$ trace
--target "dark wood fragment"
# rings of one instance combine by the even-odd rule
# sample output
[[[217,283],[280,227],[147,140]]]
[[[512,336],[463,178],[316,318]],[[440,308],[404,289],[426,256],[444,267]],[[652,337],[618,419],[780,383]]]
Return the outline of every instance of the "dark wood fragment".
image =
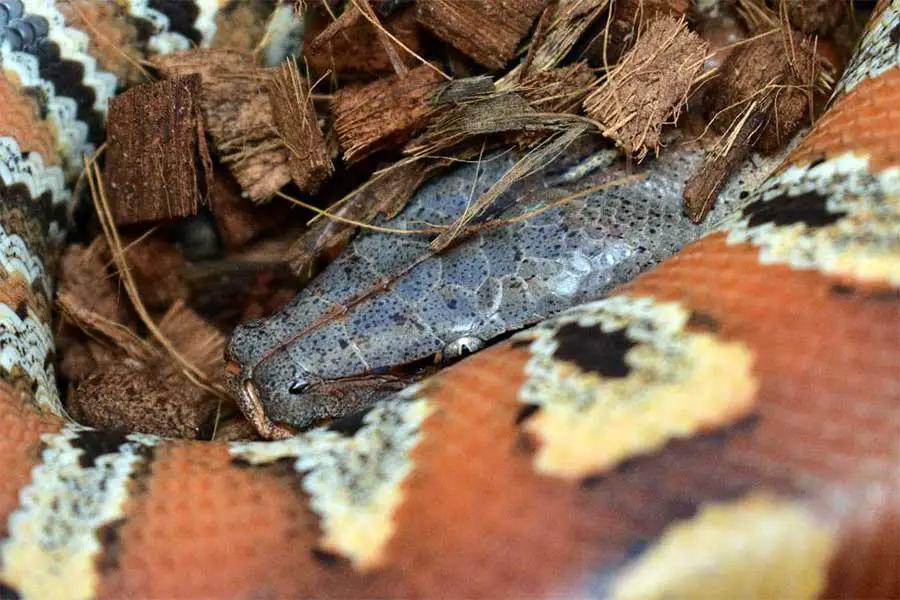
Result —
[[[849,3],[845,0],[781,0],[786,6],[788,18],[792,26],[806,34],[814,34],[822,36],[828,35],[850,12]]]
[[[430,66],[423,65],[414,69],[404,78],[393,76],[365,85],[349,86],[340,90],[335,96],[333,103],[334,127],[346,161],[352,163],[381,150],[400,147],[415,133],[425,126],[434,109],[429,102],[429,98],[439,87],[443,80]]]
[[[519,44],[531,28],[535,20],[548,4],[550,0],[428,0],[416,3],[418,21],[437,36],[469,56],[480,64],[491,69],[502,69],[515,54]]]
[[[391,59],[385,48],[384,41],[372,23],[362,14],[357,6],[350,3],[335,21],[329,16],[315,16],[311,19],[305,36],[307,41],[304,51],[305,58],[312,74],[318,77],[330,72],[338,76],[376,76],[390,73],[394,70]],[[397,9],[385,18],[381,18],[381,23],[386,30],[416,54],[422,55],[422,47],[419,36],[419,30],[414,6],[405,6]],[[412,67],[417,64],[417,58],[391,40],[390,44],[403,66]]]
[[[196,214],[200,202],[204,203],[211,170],[211,160],[208,153],[199,102],[201,79],[197,74],[133,87],[110,102],[105,174],[106,188],[115,222],[120,224],[164,220]],[[205,183],[201,185],[200,175]]]
[[[716,198],[721,191],[730,174],[749,154],[753,142],[764,122],[769,106],[764,106],[748,115],[738,131],[732,144],[724,149],[723,153],[709,153],[701,166],[686,183],[683,195],[685,202],[685,211],[689,218],[696,223],[702,222],[713,206]]]
[[[768,154],[776,151],[809,120],[815,74],[815,62],[812,43],[799,33],[784,29],[742,45],[729,55],[720,68],[720,74],[709,88],[707,95],[709,102],[707,113],[715,132],[723,133],[732,127],[753,100],[760,100],[766,96],[773,96],[774,102],[769,104],[771,113],[767,115],[755,146]]]
[[[604,135],[611,138],[628,154],[640,160],[652,149],[658,152],[661,132],[664,124],[675,122],[682,111],[690,90],[702,66],[709,46],[695,34],[688,30],[683,20],[666,16],[650,23],[633,48],[627,52],[616,68],[610,72],[604,84],[590,95],[584,102],[586,113],[602,125]]]

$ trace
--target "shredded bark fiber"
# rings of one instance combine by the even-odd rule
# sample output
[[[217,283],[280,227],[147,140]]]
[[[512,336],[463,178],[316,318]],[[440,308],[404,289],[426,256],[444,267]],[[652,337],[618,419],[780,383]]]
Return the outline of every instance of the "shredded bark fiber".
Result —
[[[616,68],[609,73],[606,82],[586,99],[584,104],[586,113],[602,125],[604,134],[612,139],[629,155],[642,160],[651,148],[658,154],[660,137],[663,125],[676,122],[703,63],[709,46],[695,34],[688,30],[683,20],[667,17],[652,22]]]
[[[333,167],[324,138],[317,121],[315,111],[308,86],[300,77],[293,61],[288,61],[273,74],[269,86],[269,101],[272,107],[275,130],[289,153],[289,167],[292,181],[302,190],[308,193],[315,193],[323,182],[333,174]]]
[[[528,32],[535,20],[548,4],[548,0],[427,0],[416,3],[418,21],[435,35],[461,51],[483,66],[492,69],[502,69],[514,55],[520,42]]]
[[[112,211],[116,224],[123,224],[162,220],[196,214],[200,199],[204,202],[212,166],[207,148],[199,102],[200,78],[197,74],[134,87],[110,101],[105,177]],[[204,177],[205,185],[201,188],[198,174]]]
[[[395,75],[363,86],[356,85],[343,88],[335,95],[333,102],[334,128],[346,161],[350,163],[363,159],[378,151],[399,147],[425,126],[434,109],[428,100],[444,80],[428,66],[423,65],[414,69],[404,78]]]

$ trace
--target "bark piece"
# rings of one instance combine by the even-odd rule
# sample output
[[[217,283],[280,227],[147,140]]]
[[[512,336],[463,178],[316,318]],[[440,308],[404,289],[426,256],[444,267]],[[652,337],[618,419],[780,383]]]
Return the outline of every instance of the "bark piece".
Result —
[[[603,126],[605,135],[611,138],[628,154],[642,160],[651,148],[658,152],[661,131],[664,124],[675,122],[680,114],[692,86],[701,69],[708,47],[696,34],[688,30],[683,20],[667,17],[652,22],[615,69],[610,72],[605,83],[588,97],[584,103],[587,114]]]
[[[309,67],[315,75],[323,75],[329,71],[337,75],[381,75],[393,72],[392,61],[375,27],[360,11],[358,7],[351,3],[337,18],[323,28],[317,26],[323,19],[312,19],[307,36],[308,42],[303,53]],[[414,6],[399,7],[381,22],[385,29],[414,52],[421,55],[422,51]],[[404,66],[411,67],[417,64],[417,58],[390,40],[391,47]]]
[[[117,224],[164,220],[196,214],[199,200],[205,202],[205,192],[208,188],[211,160],[207,150],[199,103],[200,76],[192,75],[134,87],[110,101],[105,176],[111,209]],[[201,187],[198,175],[198,162],[207,185]]]
[[[302,190],[311,194],[315,193],[323,182],[333,173],[333,166],[329,156],[324,137],[317,122],[315,111],[308,86],[300,77],[293,62],[289,61],[273,73],[269,88],[269,99],[272,109],[275,129],[289,154],[288,163],[292,180]]]
[[[469,56],[481,65],[491,69],[502,69],[514,55],[520,42],[529,31],[536,18],[548,4],[548,0],[428,0],[417,3],[417,17],[419,22],[437,36]]]
[[[737,126],[733,139],[719,151],[712,151],[706,156],[703,164],[691,177],[686,184],[683,193],[686,214],[696,224],[703,221],[713,206],[716,198],[722,189],[729,175],[748,155],[755,138],[764,121],[769,107],[765,106],[753,110],[747,114],[745,120]]]
[[[287,65],[273,70],[257,67],[246,55],[228,51],[190,51],[156,58],[154,65],[166,76],[177,76],[189,73],[199,74],[202,79],[201,107],[213,144],[247,196],[256,201],[266,200],[296,177],[298,186],[313,193],[321,181],[330,174],[331,165],[305,83]],[[271,91],[285,86],[273,85],[273,76],[285,77],[293,97],[289,100],[282,94],[275,93],[274,100],[280,104],[275,111]],[[308,149],[297,145],[300,141],[312,144]],[[291,145],[298,151],[298,156],[292,156]],[[299,119],[296,125],[290,123],[293,118]]]
[[[161,235],[153,234],[143,238],[127,238],[123,240],[125,255],[130,271],[134,278],[141,298],[146,306],[152,310],[167,309],[174,301],[187,296],[187,290],[181,275],[185,265],[184,257],[178,249]]]
[[[423,128],[434,109],[427,100],[439,87],[443,80],[428,66],[423,65],[414,69],[404,78],[393,76],[362,86],[350,86],[339,91],[335,96],[333,104],[334,127],[346,161],[352,163],[381,150],[400,147],[416,132]]]
[[[691,0],[619,0],[614,3],[608,25],[605,19],[588,33],[592,40],[585,52],[584,56],[592,66],[600,68],[617,64],[627,51],[631,49],[648,23],[664,17],[680,18],[688,13],[691,7]]]
[[[263,204],[251,203],[242,198],[240,184],[224,169],[217,172],[214,177],[210,198],[217,229],[226,248],[230,251],[239,249],[252,241],[284,224],[285,211],[283,210],[284,204],[275,202]]]
[[[75,389],[69,400],[67,407],[72,417],[81,422],[103,430],[124,433],[138,432],[168,437],[194,439],[209,438],[217,405],[215,400],[204,396],[201,390],[185,380],[174,380],[125,359],[109,365],[85,378]]]
[[[709,102],[708,113],[715,131],[724,132],[737,122],[752,101],[770,95],[775,99],[760,131],[756,147],[767,153],[775,152],[809,119],[815,75],[815,60],[812,44],[794,31],[781,30],[743,45],[729,56],[720,69],[721,74],[710,87],[708,94]]]
[[[849,7],[846,0],[781,0],[786,4],[788,19],[793,26],[806,34],[828,35],[843,19],[849,12]]]
[[[213,381],[224,385],[225,364],[224,359],[225,337],[218,329],[203,319],[180,299],[174,303],[159,322],[159,329],[174,349],[187,361],[195,366]],[[172,373],[177,377],[179,375],[177,363],[173,361],[169,364],[163,365],[160,370],[161,374]]]

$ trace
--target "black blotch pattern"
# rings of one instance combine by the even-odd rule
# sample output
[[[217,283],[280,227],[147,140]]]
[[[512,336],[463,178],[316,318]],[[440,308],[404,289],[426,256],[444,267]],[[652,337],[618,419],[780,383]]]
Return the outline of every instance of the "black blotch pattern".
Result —
[[[197,18],[199,10],[195,3],[181,0],[149,0],[147,4],[149,8],[154,9],[167,16],[169,20],[169,31],[175,32],[185,36],[194,43],[199,45],[202,40],[202,36],[199,31],[194,28],[194,24]]]
[[[38,47],[35,54],[39,62],[39,73],[42,78],[52,82],[57,95],[72,98],[78,106],[77,118],[88,125],[88,137],[92,144],[99,145],[103,140],[103,116],[93,108],[96,97],[95,90],[83,82],[84,72],[84,66],[78,61],[63,60],[58,45],[50,40],[44,40]]]
[[[0,600],[21,600],[22,596],[15,588],[0,581]]]
[[[364,420],[366,415],[370,413],[373,407],[362,410],[335,420],[328,424],[326,429],[340,434],[345,436],[352,437],[365,425]]]
[[[889,35],[889,39],[891,43],[896,44],[900,44],[900,24],[897,24],[891,31]]]
[[[532,416],[539,410],[540,406],[535,404],[527,404],[519,410],[516,416],[515,421],[515,425],[521,425]]]
[[[28,311],[27,302],[23,300],[19,302],[15,309],[16,314],[21,320],[25,320],[28,316]]]
[[[576,323],[569,323],[559,328],[554,335],[559,345],[553,355],[554,359],[573,363],[583,371],[595,372],[607,377],[625,377],[632,371],[625,359],[626,353],[637,344],[628,338],[624,329],[606,333],[598,327],[582,327]]]
[[[900,289],[889,288],[875,289],[863,289],[847,284],[833,284],[830,289],[831,293],[839,299],[858,299],[864,301],[887,302],[896,302],[900,301]]]
[[[336,554],[319,548],[312,548],[310,551],[312,558],[317,562],[325,567],[332,568],[348,564],[347,559]]]
[[[686,325],[688,329],[697,329],[712,332],[717,332],[720,328],[719,322],[710,314],[702,311],[694,311],[691,314]]]
[[[769,223],[781,226],[803,223],[809,228],[819,228],[835,223],[847,214],[841,211],[831,212],[826,208],[827,198],[814,191],[810,191],[794,196],[781,195],[767,201],[761,199],[748,204],[741,213],[746,217],[750,217],[749,226],[753,227]]]
[[[104,455],[116,453],[124,443],[128,442],[126,434],[105,431],[91,430],[87,430],[78,433],[77,437],[71,442],[72,446],[82,450],[82,454],[79,458],[79,463],[82,468],[90,468],[95,466],[97,459]]]
[[[106,573],[118,569],[122,547],[120,531],[127,519],[121,518],[101,526],[97,530],[97,535],[102,547],[102,551],[97,559],[97,567],[100,573]]]

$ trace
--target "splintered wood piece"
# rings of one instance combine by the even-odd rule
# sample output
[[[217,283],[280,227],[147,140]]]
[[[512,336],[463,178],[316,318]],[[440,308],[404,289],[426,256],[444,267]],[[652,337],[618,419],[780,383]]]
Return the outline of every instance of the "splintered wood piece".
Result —
[[[178,300],[168,310],[159,323],[159,329],[174,349],[186,360],[195,366],[212,380],[224,384],[225,363],[224,359],[225,337],[217,328],[203,319],[182,301]],[[171,373],[177,375],[179,366],[172,360],[159,370],[163,374]]]
[[[313,191],[323,171],[317,164],[309,168],[309,174],[298,166],[276,126],[276,115],[270,95],[273,84],[273,76],[281,70],[256,67],[247,55],[223,50],[205,50],[184,52],[155,58],[155,65],[167,77],[195,73],[202,77],[201,104],[206,125],[211,135],[213,146],[237,180],[246,196],[255,201],[265,200],[291,181],[294,174]],[[282,118],[291,118],[312,108],[304,103],[299,105],[279,107]],[[311,130],[322,136],[312,112],[306,114],[314,126]],[[308,93],[301,98],[308,100]],[[319,157],[315,152],[310,156]]]
[[[707,154],[702,165],[691,177],[686,184],[683,193],[686,214],[696,224],[703,221],[713,206],[729,175],[749,154],[753,141],[764,121],[768,106],[758,108],[754,107],[745,115],[745,119],[737,125],[733,138],[718,152],[714,151]]]
[[[537,111],[548,113],[576,113],[580,108],[582,101],[591,90],[597,79],[592,70],[585,62],[579,62],[568,66],[538,71],[529,72],[519,83],[515,90],[519,94]]]
[[[110,101],[105,177],[112,214],[117,224],[165,220],[197,214],[199,200],[205,201],[205,193],[209,188],[211,165],[199,106],[200,78],[197,74],[133,87]],[[198,178],[198,161],[206,183],[202,190]]]
[[[269,87],[269,99],[273,113],[274,126],[289,154],[289,165],[291,177],[295,184],[304,191],[311,194],[315,193],[323,182],[334,172],[324,137],[319,126],[308,86],[300,77],[295,64],[290,60],[273,74]]]
[[[536,18],[548,4],[549,0],[428,0],[417,3],[417,17],[419,22],[437,36],[461,51],[483,66],[492,69],[502,69],[515,54],[519,44],[529,31]]]
[[[650,149],[658,152],[661,131],[664,124],[674,123],[680,114],[692,86],[703,65],[708,45],[686,27],[684,21],[670,17],[665,17],[652,22],[615,69],[610,72],[605,83],[589,96],[584,103],[587,114],[602,125],[604,135],[611,138],[628,154],[642,160]]]
[[[687,14],[691,8],[691,0],[617,0],[613,6],[611,15],[608,21],[604,19],[594,27],[598,29],[584,55],[590,64],[597,67],[604,67],[608,65],[615,65],[634,44],[647,23],[666,16],[678,18]]]
[[[356,5],[349,2],[347,8],[323,29],[319,25],[324,19],[311,18],[304,55],[312,73],[323,76],[328,70],[338,75],[358,74],[377,75],[390,73],[395,70],[390,57],[384,43],[390,44],[395,56],[406,67],[413,67],[418,62],[415,57],[392,41],[387,41],[380,36],[375,26],[364,16]],[[394,11],[386,18],[380,18],[381,25],[408,48],[418,54],[422,53],[419,31],[414,6],[406,6]]]
[[[775,152],[809,120],[816,66],[813,45],[798,33],[783,29],[743,45],[730,54],[719,69],[720,74],[709,89],[707,95],[710,100],[707,112],[715,131],[724,132],[739,120],[751,102],[770,96],[774,98],[774,102],[766,104],[770,111],[755,143],[756,147],[767,153]]]
[[[783,0],[786,6],[788,18],[791,24],[805,34],[816,34],[822,36],[829,34],[850,12],[847,0]]]
[[[391,76],[363,86],[351,86],[341,89],[335,96],[333,102],[334,128],[347,163],[357,161],[381,150],[400,147],[415,133],[424,127],[434,110],[428,99],[440,86],[444,80],[427,65],[423,65],[410,71],[406,78]]]

